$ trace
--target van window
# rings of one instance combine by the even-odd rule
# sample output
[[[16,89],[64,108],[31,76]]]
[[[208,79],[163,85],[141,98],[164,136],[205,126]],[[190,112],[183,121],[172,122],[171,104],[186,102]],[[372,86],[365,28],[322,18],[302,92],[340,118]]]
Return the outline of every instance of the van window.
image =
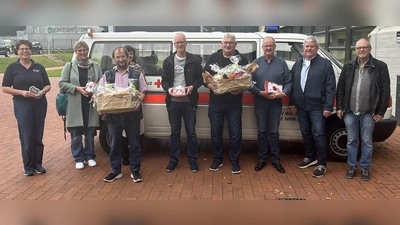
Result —
[[[211,54],[217,52],[220,48],[221,50],[221,42],[203,42],[189,41],[186,50],[199,58],[203,67]],[[253,61],[256,57],[256,54],[257,46],[256,42],[241,42],[239,40],[236,49],[242,54],[246,56],[249,62]]]
[[[137,41],[133,42],[125,41],[121,41],[119,42],[95,42],[92,47],[89,55],[91,59],[100,64],[100,66],[102,69],[103,73],[107,70],[115,66],[115,62],[112,58],[112,52],[115,47],[120,46],[131,45],[135,50],[136,62],[140,65],[147,76],[162,76],[162,66],[164,59],[170,55],[172,51],[173,42],[165,42]]]
[[[277,42],[276,45],[275,54],[285,60],[290,70],[296,61],[296,60],[302,57],[302,46],[297,43],[286,43],[288,42],[282,43]]]

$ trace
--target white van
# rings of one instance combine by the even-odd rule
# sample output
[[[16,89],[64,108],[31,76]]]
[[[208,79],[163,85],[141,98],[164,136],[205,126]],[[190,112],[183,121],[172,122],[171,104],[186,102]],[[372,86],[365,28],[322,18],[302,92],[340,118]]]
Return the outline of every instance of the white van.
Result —
[[[130,45],[136,49],[137,61],[144,69],[149,90],[145,97],[143,106],[144,116],[142,129],[145,137],[151,138],[170,137],[170,130],[165,103],[165,93],[161,85],[161,77],[163,60],[174,51],[173,39],[176,32],[127,32],[105,33],[90,33],[82,35],[80,39],[86,42],[90,47],[89,57],[99,63],[104,72],[115,65],[111,57],[113,49],[117,46]],[[290,69],[296,60],[302,56],[302,45],[306,35],[287,33],[272,33],[256,32],[254,33],[234,33],[238,42],[237,49],[248,58],[249,62],[264,54],[261,47],[264,37],[271,36],[276,39],[276,55],[286,60]],[[221,48],[220,42],[225,34],[220,32],[207,33],[195,32],[184,32],[188,43],[187,51],[199,57],[203,66],[211,54]],[[328,156],[330,160],[341,161],[347,160],[346,133],[344,122],[334,114],[327,119]],[[257,126],[254,111],[254,96],[249,92],[245,92],[243,98],[243,111],[242,118],[243,140],[257,140]],[[283,100],[283,107],[279,132],[281,140],[302,141],[296,114],[292,115],[288,107],[288,96]],[[199,101],[197,113],[196,133],[199,139],[210,139],[210,125],[208,115],[209,90],[204,87],[199,87]],[[376,127],[374,135],[374,141],[384,141],[394,132],[396,121],[391,120],[391,108],[389,108],[383,120]],[[337,80],[343,65],[323,48],[317,52],[323,57],[328,58],[332,63]],[[106,125],[102,124],[100,131],[100,140],[102,148],[109,153],[109,147]],[[227,139],[228,137],[226,122],[224,134]],[[185,131],[181,135],[185,137]]]

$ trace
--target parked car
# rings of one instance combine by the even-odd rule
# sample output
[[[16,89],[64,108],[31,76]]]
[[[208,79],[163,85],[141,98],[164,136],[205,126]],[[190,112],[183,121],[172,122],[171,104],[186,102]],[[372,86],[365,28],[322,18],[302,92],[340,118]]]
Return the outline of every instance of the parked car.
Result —
[[[41,47],[40,42],[36,41],[32,41],[32,52],[33,54],[37,53],[38,54],[42,54],[42,45]],[[13,49],[15,55],[19,54],[17,52],[17,51],[16,47],[14,47],[14,51]]]
[[[5,57],[9,57],[10,55],[10,45],[3,40],[0,40],[0,55],[4,55]]]

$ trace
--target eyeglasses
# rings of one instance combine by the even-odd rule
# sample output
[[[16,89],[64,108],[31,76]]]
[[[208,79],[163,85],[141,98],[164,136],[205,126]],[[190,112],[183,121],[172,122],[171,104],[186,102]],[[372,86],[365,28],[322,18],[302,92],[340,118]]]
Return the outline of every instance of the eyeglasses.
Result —
[[[370,48],[372,46],[363,46],[359,47],[355,47],[356,50],[365,50]]]
[[[177,41],[179,42],[174,42],[174,44],[178,45],[182,45],[186,43],[186,41]]]
[[[271,48],[275,47],[275,45],[263,45],[264,48]]]
[[[237,43],[235,42],[222,42],[222,44],[226,45],[230,45],[228,44],[233,45]]]
[[[20,51],[30,51],[30,48],[19,48]]]

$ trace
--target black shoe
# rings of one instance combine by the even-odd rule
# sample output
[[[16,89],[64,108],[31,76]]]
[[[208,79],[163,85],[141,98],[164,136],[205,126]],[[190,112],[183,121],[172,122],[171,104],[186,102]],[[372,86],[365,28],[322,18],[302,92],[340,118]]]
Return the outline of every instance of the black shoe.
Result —
[[[38,167],[35,169],[33,170],[38,174],[42,174],[46,173],[46,169],[42,167]]]
[[[170,160],[169,164],[166,168],[167,173],[168,172],[170,172],[174,171],[178,164],[178,162],[176,161]]]
[[[316,178],[319,178],[324,176],[327,171],[326,166],[322,165],[319,165],[316,167],[315,168],[312,176]]]
[[[136,182],[140,182],[142,181],[142,177],[140,173],[138,172],[140,171],[133,171],[131,174],[131,178],[133,178],[133,182],[138,183]]]
[[[354,178],[356,173],[357,173],[357,167],[350,167],[347,173],[346,172],[346,176],[348,179],[352,179]]]
[[[190,161],[189,164],[190,164],[190,168],[191,172],[195,173],[198,172],[198,166],[196,161]]]
[[[113,173],[111,173],[103,179],[105,180],[103,181],[108,182],[112,182],[116,179],[118,179],[122,177],[122,173],[117,174]]]
[[[130,162],[128,157],[122,157],[122,163],[125,167],[126,166],[130,165]]]
[[[362,168],[361,171],[361,179],[364,181],[369,181],[371,176],[370,177],[370,173],[368,168]]]
[[[223,163],[218,161],[215,161],[210,165],[209,170],[212,171],[216,171],[221,167],[223,166]]]
[[[254,168],[255,171],[260,171],[261,170],[266,166],[266,162],[263,162],[259,161]]]
[[[240,166],[239,163],[232,163],[232,168],[231,172],[234,174],[240,174],[241,172]]]
[[[275,161],[277,162],[272,162],[272,166],[279,172],[281,173],[285,173],[285,169],[283,167],[280,163],[279,161]]]
[[[34,171],[30,169],[26,169],[28,170],[24,170],[24,176],[33,176],[34,175]]]
[[[305,168],[309,167],[313,165],[316,165],[318,161],[316,160],[318,159],[310,159],[306,157],[305,157],[302,162],[298,164],[298,168],[304,169]]]

